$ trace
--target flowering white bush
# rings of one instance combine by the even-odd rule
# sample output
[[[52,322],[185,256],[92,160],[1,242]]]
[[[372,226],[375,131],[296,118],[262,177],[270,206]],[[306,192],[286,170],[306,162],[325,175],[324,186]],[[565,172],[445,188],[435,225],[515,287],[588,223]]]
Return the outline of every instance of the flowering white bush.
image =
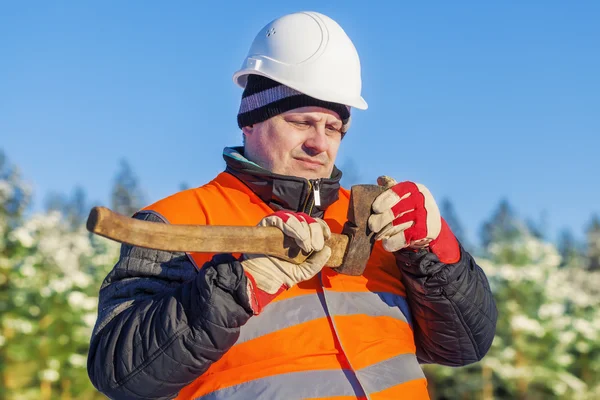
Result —
[[[472,366],[443,372],[447,367],[427,366],[428,373],[436,378],[443,377],[435,385],[435,389],[450,398],[489,399],[494,398],[597,399],[600,385],[600,272],[590,272],[579,267],[567,266],[560,269],[561,257],[555,247],[536,238],[523,231],[520,238],[502,243],[492,243],[487,251],[488,257],[476,260],[486,273],[495,296],[499,312],[497,334],[491,349],[482,361]],[[464,381],[470,381],[469,390],[464,390]]]
[[[53,392],[68,398],[80,398],[86,393],[87,398],[101,398],[92,387],[87,376],[86,363],[89,340],[96,317],[98,290],[105,275],[114,264],[118,256],[118,245],[105,239],[90,236],[84,227],[74,230],[65,223],[63,217],[57,212],[33,215],[27,218],[22,217],[22,211],[27,201],[27,190],[16,180],[0,179],[0,361],[4,377],[0,380],[0,398],[28,399],[51,398]],[[18,204],[15,194],[21,196]]]

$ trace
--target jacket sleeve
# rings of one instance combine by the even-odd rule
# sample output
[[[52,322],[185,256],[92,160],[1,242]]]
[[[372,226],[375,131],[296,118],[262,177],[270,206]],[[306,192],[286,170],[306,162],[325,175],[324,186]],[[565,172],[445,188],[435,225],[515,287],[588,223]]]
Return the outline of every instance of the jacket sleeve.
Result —
[[[464,366],[481,360],[490,348],[495,334],[497,318],[497,308],[487,279],[484,272],[476,263],[470,254],[460,246],[461,258],[456,264],[443,264],[436,255],[425,250],[418,251],[402,250],[395,253],[397,264],[401,269],[409,303],[413,318],[413,326],[418,358],[423,363],[434,363],[449,366]]]
[[[240,328],[252,315],[247,289],[247,281],[240,263],[230,255],[219,255],[198,270],[187,255],[122,245],[119,261],[105,279],[100,289],[98,318],[92,335],[88,357],[88,374],[95,387],[110,398],[127,399],[172,399],[185,386],[202,374],[234,344],[239,336]],[[149,213],[140,213],[133,217],[140,219],[161,222],[157,216]]]

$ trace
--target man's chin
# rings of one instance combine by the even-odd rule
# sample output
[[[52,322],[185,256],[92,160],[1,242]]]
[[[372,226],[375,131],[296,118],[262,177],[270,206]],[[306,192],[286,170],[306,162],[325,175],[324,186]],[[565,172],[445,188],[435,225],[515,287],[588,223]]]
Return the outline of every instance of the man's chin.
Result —
[[[298,171],[298,170],[292,175],[299,177],[307,179],[314,179],[329,178],[331,174],[323,168],[321,171]]]
[[[326,178],[330,177],[331,173],[330,168],[322,164],[318,164],[304,161],[300,160],[296,160],[298,166],[295,168],[293,168],[294,176],[296,176],[308,179],[313,179]]]

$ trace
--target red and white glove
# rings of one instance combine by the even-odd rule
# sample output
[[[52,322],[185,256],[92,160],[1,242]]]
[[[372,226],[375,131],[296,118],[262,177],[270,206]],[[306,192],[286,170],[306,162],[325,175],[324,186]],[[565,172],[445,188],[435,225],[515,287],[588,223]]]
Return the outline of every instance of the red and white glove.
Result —
[[[439,209],[430,191],[423,185],[407,181],[398,183],[390,177],[379,177],[378,183],[389,188],[377,197],[371,206],[373,212],[368,221],[369,228],[376,233],[376,240],[382,240],[382,244],[385,250],[392,252],[405,248],[417,249],[427,247],[444,263],[449,264],[458,262],[460,258],[460,251],[457,239],[441,216]]]
[[[302,264],[294,264],[272,256],[246,254],[242,255],[242,265],[249,280],[252,305],[255,314],[260,313],[264,307],[279,294],[298,283],[312,278],[324,267],[331,254],[331,249],[325,245],[325,241],[332,235],[330,229],[324,220],[314,218],[304,213],[296,213],[284,211],[279,211],[264,218],[259,222],[258,226],[275,226],[282,230],[285,235],[292,238],[299,247],[306,252],[311,254]]]

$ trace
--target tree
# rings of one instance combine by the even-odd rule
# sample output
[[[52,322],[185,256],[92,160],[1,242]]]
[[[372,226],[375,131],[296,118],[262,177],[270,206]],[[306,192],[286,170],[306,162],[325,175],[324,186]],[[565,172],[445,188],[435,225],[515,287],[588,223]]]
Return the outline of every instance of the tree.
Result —
[[[16,167],[10,164],[4,153],[0,149],[0,398],[6,398],[11,390],[10,385],[12,381],[8,378],[14,356],[10,353],[9,345],[17,334],[11,325],[9,316],[12,311],[15,299],[13,276],[13,260],[21,255],[23,249],[8,240],[15,230],[22,222],[24,212],[29,204],[30,196],[30,191],[21,179],[19,171]]]
[[[546,212],[542,212],[538,220],[537,221],[533,219],[529,218],[526,220],[526,224],[528,231],[529,229],[530,234],[539,239],[544,240],[547,238],[548,224],[548,217]]]
[[[587,246],[588,268],[590,270],[600,270],[600,219],[598,215],[594,215],[588,227],[586,232],[587,238]]]
[[[10,164],[8,159],[2,150],[0,150],[0,221],[3,221],[9,225],[13,225],[20,220],[22,214],[29,204],[31,193],[30,188],[21,180],[20,171],[14,166]]]
[[[488,244],[488,257],[478,259],[479,264],[487,274],[495,298],[499,313],[496,335],[491,349],[482,361],[464,368],[454,369],[438,366],[426,366],[426,370],[433,379],[437,399],[564,399],[596,399],[600,393],[600,272],[591,272],[569,265],[559,268],[561,260],[556,248],[524,230],[519,237]]]
[[[92,386],[87,375],[86,360],[90,335],[96,319],[98,290],[103,279],[118,257],[118,244],[97,236],[91,237],[82,225],[76,227],[58,211],[24,216],[30,197],[30,191],[19,176],[18,169],[9,164],[5,156],[0,153],[0,398],[10,400],[49,399],[99,399],[104,398]],[[76,209],[66,212],[73,215],[82,213],[84,201],[80,191],[75,190],[71,204]]]
[[[560,232],[557,243],[557,247],[562,260],[560,266],[563,267],[568,265],[573,266],[583,266],[582,256],[584,252],[581,245],[579,244],[570,230],[565,228]]]
[[[481,231],[481,241],[484,248],[487,248],[491,243],[496,242],[512,241],[520,236],[526,229],[522,223],[518,219],[512,207],[506,199],[502,199],[500,203],[490,219],[483,224]]]
[[[440,211],[441,215],[447,223],[450,228],[456,237],[461,243],[465,248],[471,247],[468,244],[463,227],[456,213],[453,203],[447,198],[443,198],[440,203]]]
[[[33,215],[12,231],[7,240],[8,244],[19,250],[11,259],[8,311],[3,316],[3,325],[8,331],[6,338],[9,369],[4,376],[15,399],[29,398],[50,399],[59,394],[63,398],[99,397],[91,385],[87,376],[86,359],[91,333],[96,318],[98,289],[103,278],[116,260],[119,246],[107,240],[89,236],[82,225],[74,231],[67,221],[57,210],[49,213]]]
[[[144,202],[144,197],[138,183],[138,181],[133,172],[129,164],[126,160],[121,160],[120,164],[120,168],[115,178],[111,198],[111,206],[112,210],[127,216],[131,216],[141,208]]]
[[[45,208],[47,212],[56,211],[60,213],[67,221],[69,226],[73,229],[79,228],[87,219],[90,207],[87,202],[84,189],[80,186],[76,186],[70,198],[61,194],[55,193],[50,193],[47,197],[45,203]]]

